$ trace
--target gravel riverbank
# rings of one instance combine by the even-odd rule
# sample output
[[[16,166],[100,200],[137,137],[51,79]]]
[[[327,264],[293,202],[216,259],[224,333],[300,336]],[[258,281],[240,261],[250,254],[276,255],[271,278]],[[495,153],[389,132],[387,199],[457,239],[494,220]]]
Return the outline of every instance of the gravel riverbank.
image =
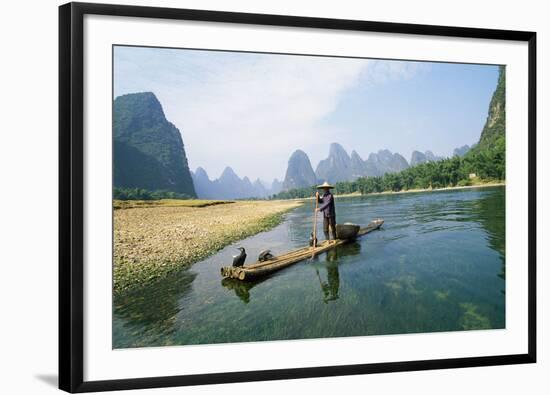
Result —
[[[180,269],[202,260],[231,243],[272,228],[282,222],[285,213],[301,205],[300,201],[238,201],[230,204],[211,205],[204,207],[176,207],[166,206],[122,209],[114,210],[114,291],[118,292],[151,282],[169,273]]]

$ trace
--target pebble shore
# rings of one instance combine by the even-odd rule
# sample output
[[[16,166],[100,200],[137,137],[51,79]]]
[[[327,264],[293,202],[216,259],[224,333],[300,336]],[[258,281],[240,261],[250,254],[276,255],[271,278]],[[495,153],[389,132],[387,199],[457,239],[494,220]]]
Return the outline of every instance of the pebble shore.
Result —
[[[301,201],[282,201],[238,201],[228,204],[211,205],[204,207],[175,207],[165,206],[122,209],[114,210],[114,293],[119,292],[154,281],[170,273],[202,260],[234,242],[272,228],[282,222],[285,213],[301,205]]]

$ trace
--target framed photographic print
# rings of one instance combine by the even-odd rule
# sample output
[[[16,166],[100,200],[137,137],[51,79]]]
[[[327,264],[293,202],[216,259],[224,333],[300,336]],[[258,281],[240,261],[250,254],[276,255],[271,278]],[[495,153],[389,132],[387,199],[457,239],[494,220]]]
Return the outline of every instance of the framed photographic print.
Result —
[[[60,139],[59,383],[62,390],[80,392],[526,363],[536,362],[536,33],[529,32],[100,4],[70,3],[60,7],[59,57]]]

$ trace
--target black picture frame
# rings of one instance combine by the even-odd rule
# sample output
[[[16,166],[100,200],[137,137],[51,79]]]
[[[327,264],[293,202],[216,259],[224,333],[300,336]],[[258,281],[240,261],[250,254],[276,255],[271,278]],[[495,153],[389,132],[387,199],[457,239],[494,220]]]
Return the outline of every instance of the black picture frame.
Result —
[[[85,392],[254,381],[407,371],[531,363],[536,362],[536,32],[485,29],[303,17],[135,6],[82,3],[69,3],[59,7],[59,388],[69,392]],[[84,381],[83,346],[83,288],[84,282],[83,263],[84,205],[83,196],[84,174],[83,159],[84,147],[83,124],[83,52],[84,48],[83,19],[86,14],[133,17],[264,25],[270,26],[316,28],[357,31],[517,41],[528,43],[528,230],[528,353],[522,354],[380,363],[221,373],[93,381]]]

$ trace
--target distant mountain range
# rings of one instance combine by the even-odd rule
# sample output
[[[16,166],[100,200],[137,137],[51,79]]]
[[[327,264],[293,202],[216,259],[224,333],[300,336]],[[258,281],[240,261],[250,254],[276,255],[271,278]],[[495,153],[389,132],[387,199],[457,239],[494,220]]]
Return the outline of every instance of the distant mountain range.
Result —
[[[457,148],[455,148],[453,152],[453,156],[459,156],[461,157],[465,155],[472,147],[471,147],[468,145],[464,145],[464,146]]]
[[[353,149],[351,157],[339,143],[331,143],[329,150],[329,156],[318,164],[315,174],[318,181],[327,181],[330,183],[335,183],[341,181],[348,181],[367,176],[377,176],[385,174],[387,172],[395,172],[403,170],[409,166],[406,160],[399,153],[393,153],[388,150],[381,150],[376,153],[371,153],[366,161]]]
[[[210,199],[229,199],[252,198],[265,198],[281,191],[282,184],[278,179],[273,180],[271,187],[267,188],[258,178],[252,183],[248,177],[241,178],[235,173],[231,167],[226,167],[219,178],[211,181],[206,171],[200,166],[196,171],[191,173],[196,190],[199,198]]]
[[[189,170],[183,142],[179,130],[165,118],[161,104],[153,93],[145,92],[119,96],[114,100],[114,120],[113,124],[114,144],[114,186],[118,188],[140,188],[153,191],[162,190],[185,194],[191,197],[214,199],[264,198],[294,188],[308,187],[326,181],[330,183],[354,180],[360,177],[381,176],[387,173],[399,172],[409,167],[407,160],[401,155],[385,149],[368,155],[366,161],[354,150],[349,154],[339,143],[332,143],[329,148],[328,157],[320,161],[314,170],[307,154],[301,150],[294,151],[290,157],[283,182],[275,178],[269,186],[257,179],[253,182],[247,177],[240,178],[228,165],[218,179],[211,180],[203,167],[198,167],[194,173]],[[493,139],[495,128],[500,126],[501,101],[495,100],[480,142]],[[410,166],[430,161],[437,161],[444,158],[435,155],[430,151],[412,151]],[[466,145],[454,150],[455,155],[463,156],[470,148]]]
[[[380,176],[386,173],[391,173],[401,171],[409,167],[409,165],[404,157],[398,153],[393,153],[386,149],[382,150],[379,150],[378,153],[371,153],[365,162],[366,170],[365,176]]]
[[[283,184],[283,191],[295,188],[307,187],[326,181],[333,183],[344,181],[351,181],[360,177],[381,176],[387,173],[399,172],[409,167],[431,161],[435,162],[446,158],[435,154],[431,151],[413,151],[409,163],[400,153],[393,153],[386,149],[370,154],[365,161],[354,149],[350,156],[345,149],[338,143],[332,143],[329,148],[329,154],[327,158],[320,161],[314,173],[308,157],[302,150],[295,151],[289,160],[285,178]],[[462,156],[472,148],[467,145],[454,149],[453,155]]]
[[[387,150],[380,150],[376,153],[369,154],[368,159],[364,160],[354,149],[350,156],[344,148],[338,143],[332,143],[329,148],[329,154],[327,158],[320,161],[314,173],[308,157],[304,152],[299,150],[294,153],[288,163],[288,167],[283,185],[283,190],[288,190],[294,188],[306,187],[326,181],[330,183],[353,180],[360,177],[379,176],[389,172],[398,172],[409,167],[407,160],[401,155]]]
[[[433,154],[433,152],[428,150],[423,153],[416,150],[412,152],[410,163],[410,166],[414,166],[423,163],[431,161],[433,162],[438,161],[444,159],[444,157],[437,156]]]

